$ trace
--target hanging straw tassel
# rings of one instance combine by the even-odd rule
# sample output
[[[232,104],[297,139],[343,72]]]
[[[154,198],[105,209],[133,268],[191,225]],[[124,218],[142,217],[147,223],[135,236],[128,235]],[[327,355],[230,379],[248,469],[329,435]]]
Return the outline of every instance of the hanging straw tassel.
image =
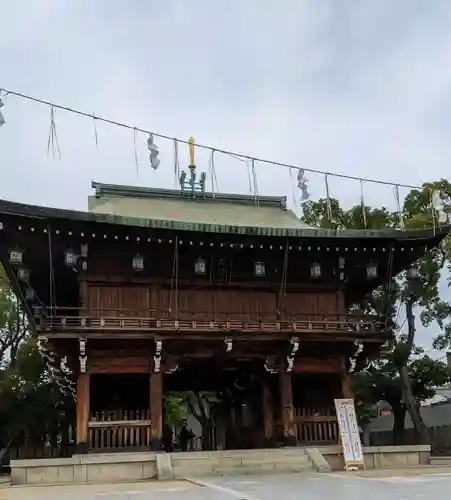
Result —
[[[289,170],[290,179],[292,190],[293,203],[296,211],[298,211],[298,206],[295,188],[295,182],[293,176],[292,169],[291,167],[287,170]]]
[[[93,112],[92,114],[93,122],[93,126],[95,141],[97,151],[99,151],[99,143],[98,136],[97,125],[96,121],[97,119]]]
[[[53,105],[50,108],[50,127],[47,148],[47,154],[49,155],[51,149],[52,153],[53,159],[55,159],[57,153],[60,161],[61,161],[61,153],[58,140],[56,128],[55,117],[55,111]]]
[[[178,141],[175,137],[173,140],[173,151],[174,173],[174,177],[175,187],[178,187],[180,180],[180,171],[179,156],[178,145]]]
[[[211,152],[209,164],[209,173],[211,184],[211,191],[214,198],[215,194],[219,192],[216,172],[215,165],[215,154],[216,150],[212,149],[211,148]]]
[[[257,175],[255,167],[255,160],[253,157],[251,160],[251,169],[253,182],[253,186],[255,201],[256,205],[259,206],[258,192],[258,188]]]
[[[139,164],[138,160],[137,143],[137,129],[138,128],[134,127],[133,132],[134,153],[134,158],[136,169],[136,173],[138,177],[139,175]]]
[[[399,187],[397,184],[394,188],[395,199],[397,212],[398,212],[398,216],[400,228],[403,230],[405,229],[404,222],[402,214],[400,199],[399,191]]]
[[[325,174],[325,178],[326,198],[326,205],[327,217],[330,222],[332,222],[332,209],[330,199],[328,181],[328,174]]]
[[[362,218],[363,218],[364,228],[367,228],[367,219],[365,205],[364,199],[363,180],[360,180],[361,200]]]

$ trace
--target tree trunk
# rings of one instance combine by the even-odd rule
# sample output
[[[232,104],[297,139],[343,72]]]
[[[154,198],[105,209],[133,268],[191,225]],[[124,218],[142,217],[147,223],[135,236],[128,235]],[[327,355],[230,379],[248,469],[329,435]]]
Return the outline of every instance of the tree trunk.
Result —
[[[393,412],[394,422],[392,432],[392,440],[394,445],[403,445],[405,436],[404,434],[405,430],[405,424],[406,406],[401,403],[397,405],[391,404]]]
[[[429,444],[429,435],[427,427],[424,422],[421,415],[412,391],[411,383],[409,377],[407,366],[404,365],[398,368],[402,387],[403,399],[408,411],[414,427],[419,439],[419,444]]]

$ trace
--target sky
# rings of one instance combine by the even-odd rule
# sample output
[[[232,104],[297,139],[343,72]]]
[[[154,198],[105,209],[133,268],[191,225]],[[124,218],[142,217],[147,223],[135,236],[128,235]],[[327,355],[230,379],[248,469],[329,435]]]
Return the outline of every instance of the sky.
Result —
[[[17,0],[13,2],[0,1],[2,16],[0,35],[0,87],[12,90],[170,136],[186,139],[192,135],[199,143],[317,170],[415,185],[449,176],[451,161],[451,3],[446,0],[273,0],[126,0]],[[156,172],[149,167],[146,145],[147,136],[56,110],[55,123],[62,160],[47,151],[50,123],[50,108],[7,95],[2,111],[7,123],[0,129],[0,199],[85,210],[92,181],[159,187],[174,187],[173,142],[156,139],[162,163]],[[298,208],[300,198],[287,169],[256,163],[258,191],[266,195],[286,195],[294,209]],[[249,193],[248,166],[232,157],[215,154],[219,191]],[[329,193],[348,206],[360,200],[360,183],[329,177]],[[363,184],[366,204],[396,207],[392,186]],[[325,196],[324,175],[307,174],[312,197]],[[209,151],[196,151],[197,169],[208,171]],[[188,148],[180,146],[179,155],[182,169],[188,164]],[[430,333],[423,333],[424,344],[428,345]],[[401,188],[401,197],[409,191]]]

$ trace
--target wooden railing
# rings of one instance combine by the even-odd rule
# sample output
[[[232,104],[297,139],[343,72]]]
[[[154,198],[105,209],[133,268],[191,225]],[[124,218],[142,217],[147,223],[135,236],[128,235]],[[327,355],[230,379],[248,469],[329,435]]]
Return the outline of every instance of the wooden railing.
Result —
[[[149,410],[135,411],[119,410],[121,411],[106,411],[93,413],[88,424],[90,449],[95,450],[134,449],[143,448],[150,449],[151,443],[151,423]]]
[[[339,432],[338,423],[334,407],[302,407],[294,409],[294,422],[297,441],[301,444],[335,444],[339,442]],[[280,431],[282,427],[281,422],[276,422],[276,428]]]
[[[86,310],[74,308],[55,308],[51,310],[35,309],[35,318],[37,328],[41,331],[57,330],[84,331],[153,331],[216,332],[241,332],[245,333],[268,332],[310,333],[315,332],[330,333],[382,335],[386,329],[384,323],[378,315],[357,317],[341,314],[280,314],[281,319],[276,319],[271,315],[259,315],[249,319],[242,319],[243,313],[232,313],[208,316],[208,313],[196,313],[180,312],[177,317],[161,312],[157,314],[153,311],[133,311],[133,315],[129,315],[131,310]]]

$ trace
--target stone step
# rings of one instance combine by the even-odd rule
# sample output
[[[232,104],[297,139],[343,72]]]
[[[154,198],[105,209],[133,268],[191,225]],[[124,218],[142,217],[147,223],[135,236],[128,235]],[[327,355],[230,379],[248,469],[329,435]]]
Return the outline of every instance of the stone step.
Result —
[[[259,465],[255,464],[243,464],[239,466],[231,467],[214,467],[212,472],[216,475],[249,474],[262,474],[288,472],[295,473],[308,472],[312,472],[312,466],[309,464],[302,464],[284,463],[281,462],[277,463],[268,463]]]
[[[251,450],[227,452],[220,452],[210,456],[202,455],[192,455],[188,454],[181,456],[172,456],[172,465],[176,477],[183,477],[212,475],[244,474],[249,473],[296,472],[313,471],[313,466],[308,455],[301,449],[279,449],[275,450]]]

